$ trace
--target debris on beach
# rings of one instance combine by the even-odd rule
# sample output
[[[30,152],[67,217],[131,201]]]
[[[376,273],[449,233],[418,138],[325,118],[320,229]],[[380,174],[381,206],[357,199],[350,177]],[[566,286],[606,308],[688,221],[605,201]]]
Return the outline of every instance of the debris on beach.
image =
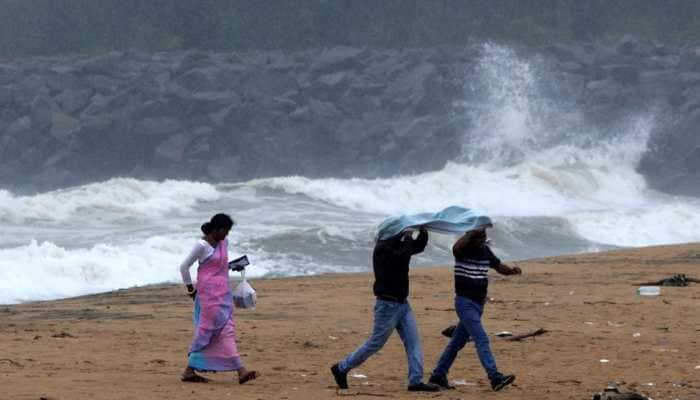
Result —
[[[320,348],[321,346],[321,345],[312,340],[308,340],[303,343],[303,347],[306,348]]]
[[[381,397],[391,397],[391,394],[365,392],[348,389],[336,389],[336,394],[339,396],[358,396]]]
[[[661,294],[661,287],[659,286],[640,286],[637,290],[637,294],[641,295],[642,296],[657,296]]]
[[[548,332],[548,331],[542,328],[526,333],[507,337],[505,337],[504,340],[511,341],[520,341],[527,338],[542,335]]]
[[[514,335],[511,331],[502,331],[495,333],[495,337],[496,336],[505,340],[512,341],[519,341],[527,338],[541,335],[547,332],[544,328],[539,328],[539,329],[526,333],[518,335]],[[456,325],[452,325],[442,331],[441,334],[446,337],[451,338],[456,330]],[[470,341],[471,337],[467,340]]]
[[[700,283],[700,279],[689,277],[684,274],[675,274],[670,277],[657,281],[638,284],[641,286],[664,286],[681,287],[685,287],[692,283]]]
[[[466,380],[462,379],[457,379],[459,380],[454,380],[450,383],[455,386],[475,386],[478,385],[474,382],[467,382]]]
[[[651,400],[650,398],[641,394],[634,392],[621,392],[615,387],[607,387],[602,392],[593,394],[592,400]]]
[[[0,364],[5,363],[6,363],[13,367],[22,367],[24,366],[20,363],[14,360],[7,358],[2,358],[4,359],[0,359]]]
[[[77,338],[77,337],[69,333],[63,332],[62,330],[62,332],[51,335],[51,337],[56,338]]]

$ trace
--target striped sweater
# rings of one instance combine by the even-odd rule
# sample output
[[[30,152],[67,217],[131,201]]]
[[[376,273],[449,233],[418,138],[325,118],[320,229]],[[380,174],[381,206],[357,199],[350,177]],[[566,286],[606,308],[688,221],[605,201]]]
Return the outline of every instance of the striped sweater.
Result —
[[[454,276],[455,278],[455,290],[457,295],[468,298],[483,305],[487,296],[488,280],[488,272],[489,268],[497,267],[501,262],[492,252],[488,246],[485,245],[480,247],[459,249],[455,247],[453,251],[455,258]]]

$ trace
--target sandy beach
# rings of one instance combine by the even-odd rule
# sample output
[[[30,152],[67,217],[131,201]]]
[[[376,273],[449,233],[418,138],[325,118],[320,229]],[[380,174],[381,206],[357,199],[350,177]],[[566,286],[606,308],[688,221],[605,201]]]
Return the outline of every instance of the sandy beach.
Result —
[[[485,399],[587,399],[613,381],[657,399],[700,399],[700,314],[696,305],[700,302],[700,283],[684,287],[662,287],[660,296],[642,297],[635,292],[640,282],[659,280],[680,273],[700,279],[700,243],[635,249],[517,262],[524,272],[522,276],[502,277],[493,272],[484,320],[500,370],[518,375],[515,384],[498,393],[492,392],[472,346],[468,344],[459,356],[449,376],[457,385],[456,390],[417,395],[406,391],[406,360],[399,338],[395,334],[381,352],[350,374],[350,390],[339,396],[328,368],[367,339],[372,324],[372,274],[332,275],[251,281],[258,292],[258,307],[253,310],[237,310],[238,343],[247,367],[262,372],[258,380],[240,386],[232,373],[208,374],[214,381],[207,384],[186,384],[179,381],[192,333],[191,317],[192,303],[181,286],[153,286],[56,301],[0,306],[0,399],[331,399],[340,396],[356,399],[394,398]],[[453,305],[453,281],[451,267],[414,268],[411,273],[411,304],[417,316],[424,349],[426,380],[447,341],[439,332],[456,321]],[[493,335],[498,331],[526,333],[540,328],[547,330],[545,334],[520,341],[507,341]]]

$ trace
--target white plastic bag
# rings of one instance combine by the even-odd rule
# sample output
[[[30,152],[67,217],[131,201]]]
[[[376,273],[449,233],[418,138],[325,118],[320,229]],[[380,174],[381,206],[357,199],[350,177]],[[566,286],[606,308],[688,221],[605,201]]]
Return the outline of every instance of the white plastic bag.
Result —
[[[233,302],[237,308],[254,308],[256,304],[257,297],[256,296],[256,292],[253,288],[247,281],[245,277],[245,270],[242,270],[241,273],[243,279],[236,287],[233,292]]]

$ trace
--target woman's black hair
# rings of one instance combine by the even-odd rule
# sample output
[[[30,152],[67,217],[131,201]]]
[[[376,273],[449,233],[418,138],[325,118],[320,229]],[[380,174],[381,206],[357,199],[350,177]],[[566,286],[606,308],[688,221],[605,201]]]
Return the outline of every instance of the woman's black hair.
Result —
[[[206,235],[216,230],[223,229],[230,229],[234,224],[233,220],[228,214],[220,213],[213,216],[209,222],[203,224],[201,227],[202,232]]]

